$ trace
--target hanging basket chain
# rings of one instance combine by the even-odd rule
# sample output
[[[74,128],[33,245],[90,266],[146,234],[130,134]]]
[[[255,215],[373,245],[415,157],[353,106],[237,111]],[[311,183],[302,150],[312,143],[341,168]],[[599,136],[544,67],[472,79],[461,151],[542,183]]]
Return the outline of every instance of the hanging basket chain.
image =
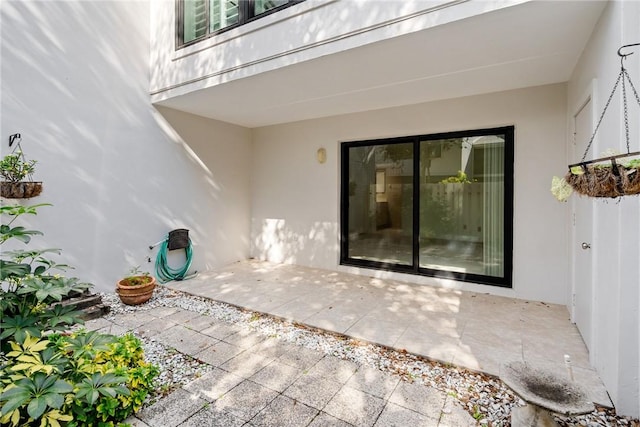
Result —
[[[633,92],[637,102],[640,107],[640,97],[626,69],[624,69],[624,73],[628,81]]]
[[[622,87],[623,105],[627,154],[630,154],[630,130],[628,114],[628,105],[626,84],[628,81],[639,107],[640,105],[640,97],[626,69],[622,64],[621,70],[618,76],[597,123],[593,133],[588,143],[585,151],[581,159],[580,163],[584,163],[587,155],[590,149],[608,108],[621,81],[622,83]]]
[[[592,135],[588,143],[585,151],[581,159],[581,162],[584,162],[594,140],[598,130],[604,118],[606,112],[612,100],[616,90],[620,82],[624,75],[624,67],[619,74],[615,83],[612,91],[608,99],[600,116],[596,126]]]
[[[589,140],[585,151],[580,162],[569,166],[569,170],[565,176],[564,181],[577,193],[591,197],[597,197],[618,198],[623,196],[636,195],[640,194],[640,172],[639,159],[628,159],[640,156],[640,151],[632,153],[630,149],[630,131],[628,86],[630,87],[635,99],[640,107],[640,97],[624,65],[624,59],[633,53],[622,54],[622,49],[634,46],[640,46],[640,42],[632,45],[626,45],[617,50],[620,57],[620,71],[610,94],[599,117],[593,133]],[[584,161],[591,147],[620,83],[621,85],[626,147],[626,153],[610,155],[600,158]]]
[[[630,151],[629,147],[630,145],[629,131],[628,108],[627,99],[626,84],[626,80],[623,76],[622,83],[623,109],[624,114],[625,132],[627,155]],[[624,67],[622,67],[622,74],[626,75]]]

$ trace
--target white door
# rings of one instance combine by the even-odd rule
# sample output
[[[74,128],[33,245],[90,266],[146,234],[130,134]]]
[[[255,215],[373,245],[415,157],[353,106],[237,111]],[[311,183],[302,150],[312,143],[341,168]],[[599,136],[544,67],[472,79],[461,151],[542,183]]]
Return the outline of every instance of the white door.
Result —
[[[592,264],[593,199],[575,194],[572,198],[573,202],[573,236],[572,240],[573,268],[573,318],[579,330],[588,349],[591,349],[592,337],[592,301],[593,295]],[[590,98],[574,117],[574,123],[575,141],[573,158],[577,161],[581,159],[592,133],[592,103]],[[587,160],[593,157],[592,149],[587,155]]]

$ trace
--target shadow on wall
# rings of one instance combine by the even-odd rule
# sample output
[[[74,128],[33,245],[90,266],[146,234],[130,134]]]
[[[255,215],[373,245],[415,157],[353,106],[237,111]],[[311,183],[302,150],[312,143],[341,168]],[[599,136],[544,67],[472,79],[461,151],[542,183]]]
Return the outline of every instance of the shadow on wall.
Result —
[[[34,239],[33,245],[63,247],[64,262],[76,266],[75,275],[96,285],[99,290],[112,290],[114,282],[132,266],[143,264],[149,254],[148,246],[163,238],[169,230],[182,227],[191,229],[195,245],[223,238],[210,219],[215,201],[219,200],[222,186],[206,165],[163,120],[149,103],[149,22],[139,17],[149,15],[149,4],[144,2],[3,2],[0,10],[2,21],[2,114],[0,135],[3,141],[8,134],[18,132],[23,134],[23,146],[31,158],[39,160],[36,179],[44,181],[44,190],[41,196],[26,203],[52,203],[55,207],[44,210],[26,225],[46,232],[44,239]],[[224,255],[196,250],[194,262],[199,268],[219,265],[226,260]],[[237,256],[244,251],[232,247],[231,251]],[[239,246],[249,247],[247,237]]]
[[[338,224],[330,222],[314,222],[310,229],[306,223],[298,223],[281,219],[268,218],[259,223],[254,224],[252,246],[252,257],[265,261],[280,263],[305,265],[323,268],[335,268],[338,261]]]

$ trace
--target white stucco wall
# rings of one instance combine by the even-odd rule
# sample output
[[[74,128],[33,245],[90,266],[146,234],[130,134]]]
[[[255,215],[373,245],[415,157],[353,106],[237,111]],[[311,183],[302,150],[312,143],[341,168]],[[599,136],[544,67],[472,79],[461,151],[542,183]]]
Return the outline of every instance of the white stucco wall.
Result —
[[[640,200],[636,197],[625,197],[617,201],[593,201],[592,249],[593,253],[593,344],[590,350],[593,363],[608,389],[619,413],[638,416],[640,412],[639,375],[640,318],[638,314],[640,278],[640,228],[638,222],[640,214]],[[640,42],[640,4],[636,2],[616,1],[608,4],[568,84],[568,117],[572,115],[576,106],[595,80],[593,108],[600,115],[620,70],[620,60],[616,53],[621,45]],[[611,149],[626,152],[621,98],[619,89],[598,131],[594,145],[587,158],[598,158],[604,150]],[[629,90],[631,135],[631,152],[640,150],[640,117],[638,105]],[[637,47],[626,52],[636,52],[624,62],[637,90],[640,85],[640,51]]]
[[[153,264],[146,263],[146,256],[156,257],[147,246],[160,240],[173,228],[184,227],[190,229],[194,245],[194,269],[212,268],[247,256],[249,248],[249,184],[250,132],[245,129],[183,114],[165,113],[178,132],[151,106],[149,99],[149,27],[150,3],[145,1],[69,2],[65,1],[11,2],[0,2],[2,41],[0,144],[3,156],[8,152],[8,135],[18,132],[22,134],[22,145],[29,158],[39,160],[35,179],[45,181],[42,195],[24,203],[52,203],[54,207],[45,207],[27,224],[45,232],[45,237],[33,239],[33,246],[63,248],[63,255],[59,260],[75,266],[72,274],[104,291],[112,290],[117,279],[137,264],[152,272]]]
[[[174,2],[169,0],[152,1],[152,68],[151,91],[154,102],[196,90],[240,79],[383,40],[448,23],[522,3],[523,0],[502,1],[460,2],[456,0],[367,2],[332,0],[309,0],[289,8],[254,21],[183,49],[176,50],[175,31],[166,31],[175,28],[176,7]]]
[[[566,86],[559,84],[478,96],[260,128],[253,130],[252,256],[277,262],[293,263],[337,270],[357,271],[372,275],[401,278],[415,282],[457,287],[529,299],[566,304],[568,280],[567,245],[567,206],[557,202],[549,192],[551,177],[563,173],[566,168],[565,142],[566,124]],[[515,174],[514,285],[512,290],[437,279],[339,267],[339,147],[341,141],[346,141],[495,127],[515,124]],[[321,146],[327,149],[327,163],[317,163],[316,152]]]

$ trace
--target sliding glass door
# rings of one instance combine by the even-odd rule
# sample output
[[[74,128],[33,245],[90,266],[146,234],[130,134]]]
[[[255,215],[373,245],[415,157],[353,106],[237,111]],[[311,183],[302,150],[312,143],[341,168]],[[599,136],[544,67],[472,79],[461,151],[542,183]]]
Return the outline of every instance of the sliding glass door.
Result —
[[[364,260],[401,265],[413,265],[413,143],[397,143],[355,146],[349,152],[348,194],[350,208],[348,214],[348,257],[355,260]]]
[[[342,150],[342,226],[341,263],[348,264],[504,286],[511,286],[513,186],[513,127],[443,134],[343,143]]]
[[[504,158],[505,138],[498,135],[420,141],[420,201],[419,264],[420,268],[500,277],[504,277]]]

